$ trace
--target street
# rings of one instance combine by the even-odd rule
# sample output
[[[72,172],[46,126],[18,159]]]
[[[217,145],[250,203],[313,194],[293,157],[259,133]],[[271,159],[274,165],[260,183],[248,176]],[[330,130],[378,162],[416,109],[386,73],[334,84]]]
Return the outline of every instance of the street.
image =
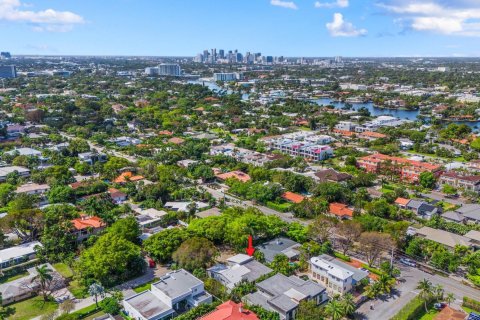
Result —
[[[455,280],[450,278],[437,275],[431,275],[415,268],[409,267],[402,265],[398,265],[401,271],[401,278],[406,281],[400,283],[392,293],[392,297],[386,297],[383,299],[378,299],[374,304],[374,310],[370,309],[370,301],[365,302],[357,311],[356,319],[389,319],[397,313],[412,299],[419,293],[416,289],[417,283],[425,278],[431,281],[433,285],[440,284],[445,291],[445,294],[454,293],[456,300],[452,305],[460,307],[464,296],[467,296],[479,300],[480,298],[480,291],[462,284]]]

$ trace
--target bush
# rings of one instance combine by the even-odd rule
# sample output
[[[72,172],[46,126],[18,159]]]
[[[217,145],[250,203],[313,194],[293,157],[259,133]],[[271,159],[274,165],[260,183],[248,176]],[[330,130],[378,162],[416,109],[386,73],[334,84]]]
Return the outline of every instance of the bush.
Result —
[[[100,308],[106,313],[113,315],[118,315],[121,309],[117,299],[114,297],[107,297],[100,301],[99,304]]]
[[[424,304],[423,300],[417,297],[414,298],[398,312],[395,316],[390,319],[392,320],[416,320],[421,318],[425,312]]]
[[[480,301],[478,301],[468,297],[464,297],[463,300],[463,306],[469,308],[478,312],[480,312]]]
[[[290,209],[292,205],[289,203],[277,203],[270,201],[269,200],[266,204],[267,207],[274,210],[281,212],[288,212]]]
[[[202,304],[175,318],[177,320],[195,320],[204,315],[213,311],[219,304],[218,302],[215,302],[211,304]]]
[[[344,261],[349,262],[351,261],[350,257],[349,257],[346,255],[344,255],[338,252],[336,252],[334,253],[335,257],[336,257]]]

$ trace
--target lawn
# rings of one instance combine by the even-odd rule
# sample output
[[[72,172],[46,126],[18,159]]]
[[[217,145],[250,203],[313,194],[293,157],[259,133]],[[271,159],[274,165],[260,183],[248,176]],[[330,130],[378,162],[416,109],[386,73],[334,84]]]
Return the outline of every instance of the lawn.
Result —
[[[15,312],[12,316],[7,319],[11,320],[28,320],[54,311],[58,308],[58,304],[52,301],[44,302],[42,296],[38,296],[16,303],[12,304],[9,306],[15,308]]]
[[[19,273],[14,275],[0,278],[0,284],[1,284],[13,281],[24,277],[29,275],[30,274],[26,271]]]
[[[439,311],[435,309],[431,308],[428,313],[424,314],[419,320],[432,320],[438,315]]]
[[[149,290],[151,288],[151,284],[158,281],[158,279],[156,278],[144,284],[133,288],[133,291],[137,292],[135,293],[140,293],[144,291]]]
[[[86,288],[83,287],[78,281],[79,280],[73,280],[75,281],[71,281],[68,287],[68,290],[73,294],[75,298],[80,299],[82,299],[88,296],[88,295],[86,292]]]
[[[99,317],[106,314],[105,313],[104,311],[99,311],[83,319],[86,320],[92,320],[96,318],[97,317]]]
[[[53,264],[53,266],[57,272],[61,274],[64,278],[72,278],[73,276],[73,272],[69,266],[64,263],[55,263],[57,264]]]

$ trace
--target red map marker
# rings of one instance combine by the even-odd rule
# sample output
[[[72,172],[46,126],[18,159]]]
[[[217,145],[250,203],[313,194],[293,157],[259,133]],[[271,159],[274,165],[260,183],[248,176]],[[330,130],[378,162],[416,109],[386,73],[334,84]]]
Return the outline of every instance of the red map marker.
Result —
[[[246,248],[246,252],[249,256],[253,256],[254,252],[255,252],[255,248],[253,246],[253,239],[251,235],[249,235],[248,240],[248,247]]]

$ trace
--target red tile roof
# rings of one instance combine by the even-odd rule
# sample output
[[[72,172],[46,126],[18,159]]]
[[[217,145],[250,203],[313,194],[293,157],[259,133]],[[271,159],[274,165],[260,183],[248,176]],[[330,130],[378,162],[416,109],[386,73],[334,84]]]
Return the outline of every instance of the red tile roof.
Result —
[[[400,197],[395,200],[395,204],[401,205],[402,206],[406,206],[410,200],[411,199],[402,198]]]
[[[128,181],[134,182],[139,181],[144,179],[144,177],[140,175],[136,175],[134,176],[132,172],[126,171],[128,172],[124,172],[117,177],[114,181],[116,183],[124,183]]]
[[[353,217],[353,213],[354,211],[348,208],[347,205],[340,203],[335,203],[330,203],[329,206],[329,212],[332,214],[341,218],[348,217]]]
[[[240,171],[233,171],[231,172],[216,174],[216,177],[222,180],[226,180],[230,178],[235,178],[241,181],[242,182],[246,182],[250,180],[251,179],[249,175]]]
[[[287,191],[281,195],[282,198],[288,201],[295,203],[301,203],[304,199],[305,201],[305,197],[299,194]]]
[[[71,220],[71,221],[73,225],[76,230],[82,230],[88,228],[100,228],[105,226],[105,224],[102,220],[101,218],[95,216],[91,217],[85,216],[85,215],[78,218]]]
[[[243,309],[241,303],[238,304],[232,301],[228,301],[216,307],[216,310],[198,319],[201,320],[259,320],[256,314],[251,311]]]
[[[181,138],[177,137],[174,137],[170,139],[169,138],[168,142],[171,143],[179,145],[180,144],[184,143],[185,140]]]

